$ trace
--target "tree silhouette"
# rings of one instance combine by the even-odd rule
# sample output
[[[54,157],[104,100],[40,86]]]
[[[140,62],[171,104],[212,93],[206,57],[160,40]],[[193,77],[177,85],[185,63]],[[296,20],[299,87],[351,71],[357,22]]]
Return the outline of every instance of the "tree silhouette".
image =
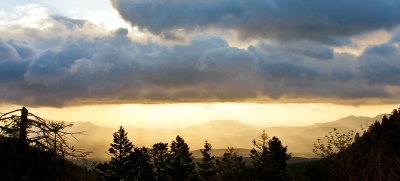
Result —
[[[280,140],[274,136],[272,139],[268,139],[268,135],[266,133],[264,129],[258,140],[253,140],[253,144],[255,147],[250,152],[250,156],[252,160],[253,177],[257,180],[287,180],[287,168],[286,161],[290,158],[290,154],[286,153],[288,147],[283,147]]]
[[[0,115],[0,176],[1,180],[81,180],[76,176],[84,176],[79,174],[89,174],[87,172],[65,159],[82,159],[90,152],[85,152],[76,148],[68,143],[69,139],[73,138],[77,134],[82,134],[82,132],[73,133],[64,130],[73,125],[62,122],[51,121],[41,118],[30,112],[24,107],[23,108]],[[13,114],[21,111],[20,117]],[[96,180],[94,178],[90,180]]]
[[[154,165],[155,169],[155,173],[157,180],[169,180],[170,178],[170,176],[168,174],[168,168],[169,164],[168,162],[169,160],[168,143],[157,143],[153,145],[151,152],[152,158]]]
[[[170,146],[169,167],[169,172],[173,179],[179,181],[187,179],[194,169],[194,165],[193,160],[192,153],[189,152],[189,148],[182,138],[178,135],[175,141],[172,141],[171,148]]]
[[[129,172],[132,168],[131,160],[130,155],[132,153],[133,145],[129,140],[127,137],[127,134],[122,126],[121,125],[119,129],[117,132],[113,133],[113,143],[110,144],[109,152],[112,156],[110,161],[99,165],[98,168],[102,174],[111,179],[127,179],[129,176]]]
[[[213,161],[215,156],[215,155],[210,156],[212,155],[208,152],[210,152],[212,147],[210,143],[206,142],[208,141],[206,140],[204,145],[204,149],[202,149],[200,150],[202,154],[202,161],[198,163],[197,163],[199,175],[203,180],[214,180],[216,179],[215,175],[216,175],[215,165]]]
[[[277,137],[273,137],[268,143],[269,145],[269,149],[271,154],[269,158],[271,162],[271,172],[270,172],[272,180],[287,180],[287,166],[286,161],[291,157],[290,154],[287,154],[287,147],[283,147],[281,142]]]
[[[255,174],[257,179],[263,180],[263,177],[268,178],[270,163],[269,157],[271,153],[270,153],[268,145],[268,136],[265,131],[264,129],[258,140],[253,139],[253,144],[255,147],[250,152],[250,157],[252,158],[253,170],[253,174]]]
[[[345,145],[336,152],[328,152],[323,150],[329,150],[329,141],[326,147],[316,147],[317,151],[322,151],[322,153],[327,153],[322,161],[328,166],[328,170],[335,180],[400,180],[400,149],[398,145],[400,145],[400,109],[393,111],[388,119],[385,115],[380,123],[377,121],[369,127],[370,128],[361,135],[357,134],[354,138],[354,142],[347,144],[338,144],[341,145]],[[342,137],[332,136],[333,140],[330,142],[339,143],[343,140],[353,140],[353,138],[346,136]]]
[[[328,131],[328,135],[325,135],[325,143],[322,139],[317,139],[317,143],[314,143],[314,145],[313,152],[317,155],[321,156],[322,157],[327,157],[335,154],[341,151],[343,151],[354,142],[355,139],[354,130],[350,130],[349,132],[345,133],[341,133],[336,129],[338,128],[333,128],[333,131],[329,132]],[[357,133],[357,137],[359,137]]]
[[[30,112],[24,107],[22,109],[18,109],[4,114],[0,116],[0,135],[16,140],[17,144],[17,151],[24,152],[29,147],[33,147],[42,151],[51,152],[64,158],[65,157],[72,159],[84,159],[91,152],[86,152],[75,148],[68,143],[69,138],[76,139],[73,135],[83,134],[83,132],[72,132],[64,131],[68,128],[73,126],[72,122],[68,124],[62,121],[53,121],[44,119]],[[9,115],[21,111],[21,116],[13,115]]]
[[[216,160],[216,168],[218,176],[223,180],[229,180],[236,181],[249,180],[249,177],[248,168],[243,160],[243,156],[238,156],[236,151],[233,150],[235,149],[231,147],[226,150],[227,151],[223,154],[223,158],[220,160]]]
[[[130,175],[129,177],[135,180],[144,180],[148,181],[155,180],[153,168],[154,170],[154,167],[151,161],[150,149],[143,147],[141,148],[134,148],[134,152],[132,152],[129,156],[130,166],[131,170],[129,170]]]

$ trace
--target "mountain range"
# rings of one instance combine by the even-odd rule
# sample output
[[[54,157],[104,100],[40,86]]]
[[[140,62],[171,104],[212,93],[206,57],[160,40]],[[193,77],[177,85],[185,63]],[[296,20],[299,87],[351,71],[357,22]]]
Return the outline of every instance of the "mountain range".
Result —
[[[309,126],[289,127],[263,127],[246,124],[235,120],[216,120],[184,128],[174,129],[152,128],[142,128],[131,126],[125,127],[129,138],[135,146],[143,146],[150,147],[155,143],[162,142],[170,144],[173,139],[178,135],[185,139],[193,152],[194,157],[200,157],[198,149],[203,148],[205,139],[212,144],[216,156],[221,156],[227,147],[232,147],[236,148],[246,156],[246,152],[252,148],[252,140],[257,139],[264,129],[270,137],[275,136],[281,140],[283,145],[288,146],[288,152],[291,152],[293,156],[300,157],[311,158],[315,156],[312,152],[313,145],[317,139],[322,137],[334,128],[341,132],[347,132],[351,130],[361,131],[362,129],[367,129],[370,124],[377,120],[380,121],[384,114],[373,117],[365,117],[349,116],[335,121],[323,123],[317,123]],[[75,132],[84,131],[84,134],[76,136],[77,140],[71,140],[71,144],[77,147],[93,152],[88,158],[98,160],[108,160],[109,158],[107,151],[113,138],[112,134],[117,131],[117,127],[109,127],[99,126],[89,122],[76,122],[72,128],[68,131]]]

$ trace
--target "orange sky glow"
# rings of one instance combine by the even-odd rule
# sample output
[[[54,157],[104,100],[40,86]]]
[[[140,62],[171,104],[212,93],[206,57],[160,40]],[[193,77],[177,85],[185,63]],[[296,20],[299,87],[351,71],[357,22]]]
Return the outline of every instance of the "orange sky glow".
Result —
[[[47,107],[33,108],[28,109],[37,115],[54,120],[74,122],[81,121],[89,121],[98,125],[115,127],[121,125],[125,126],[130,125],[138,127],[163,128],[176,128],[185,127],[214,120],[237,120],[245,123],[267,127],[276,126],[305,126],[320,122],[329,122],[349,115],[374,117],[379,114],[388,113],[399,105],[394,104],[380,105],[356,106],[342,105],[319,103],[273,104],[237,103],[184,103],[180,104],[131,104],[109,105],[94,105],[58,108]],[[0,112],[4,112],[19,108],[22,106],[12,105],[1,105]]]

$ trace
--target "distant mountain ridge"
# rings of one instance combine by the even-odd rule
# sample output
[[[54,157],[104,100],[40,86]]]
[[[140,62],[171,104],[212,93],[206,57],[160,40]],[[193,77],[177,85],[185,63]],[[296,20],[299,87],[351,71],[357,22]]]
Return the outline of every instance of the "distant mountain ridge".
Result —
[[[207,140],[212,144],[213,148],[223,150],[229,147],[248,149],[252,148],[252,140],[258,137],[264,128],[270,137],[276,136],[282,141],[283,145],[288,146],[288,151],[293,153],[294,156],[312,157],[312,153],[313,143],[316,142],[316,139],[322,137],[334,128],[336,128],[340,131],[346,132],[353,129],[360,130],[361,126],[365,129],[376,120],[380,121],[384,114],[372,118],[366,117],[348,116],[335,121],[323,123],[317,123],[309,126],[293,127],[259,127],[247,124],[234,120],[215,120],[184,128],[174,129],[152,128],[141,128],[133,126],[129,126],[125,127],[129,138],[135,146],[143,146],[150,147],[155,143],[161,142],[170,143],[178,135],[184,138],[192,150],[197,150],[203,148],[204,141]],[[112,141],[112,134],[118,129],[116,128],[96,125],[90,122],[76,122],[70,131],[85,131],[85,135],[78,135],[79,142],[72,140],[72,144],[80,148],[93,151],[90,158],[104,160],[108,159],[107,151]]]

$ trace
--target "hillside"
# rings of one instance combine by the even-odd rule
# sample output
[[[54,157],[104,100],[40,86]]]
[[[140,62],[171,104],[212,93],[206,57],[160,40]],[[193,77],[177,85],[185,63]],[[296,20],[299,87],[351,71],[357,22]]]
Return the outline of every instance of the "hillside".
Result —
[[[154,143],[161,142],[165,142],[170,143],[178,134],[184,138],[192,150],[197,150],[202,148],[205,140],[209,141],[215,149],[221,149],[220,153],[229,146],[230,147],[249,149],[252,148],[252,140],[258,137],[264,128],[269,136],[277,136],[294,156],[307,157],[313,157],[312,151],[313,145],[317,138],[323,137],[329,131],[333,128],[337,128],[341,131],[348,131],[352,129],[360,130],[361,126],[365,128],[376,120],[381,120],[382,114],[372,118],[368,117],[363,117],[349,116],[335,121],[324,123],[319,123],[308,126],[296,127],[267,127],[269,128],[258,127],[233,120],[216,120],[184,128],[178,129],[142,128],[131,126],[126,127],[130,140],[137,146],[142,146],[151,147]],[[107,150],[112,140],[112,135],[118,128],[98,126],[89,122],[76,122],[71,131],[85,131],[85,135],[81,135],[76,138],[80,141],[73,141],[73,144],[84,149],[93,151],[89,158],[104,160],[108,159]]]

